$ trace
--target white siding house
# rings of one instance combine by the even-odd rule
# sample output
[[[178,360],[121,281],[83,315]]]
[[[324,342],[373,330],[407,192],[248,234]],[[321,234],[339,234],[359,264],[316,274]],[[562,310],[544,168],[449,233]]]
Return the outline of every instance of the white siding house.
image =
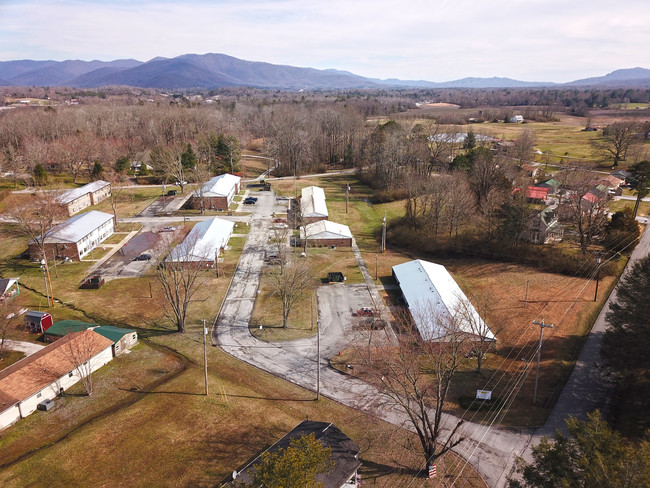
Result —
[[[114,224],[113,215],[93,210],[73,217],[51,229],[46,235],[44,242],[47,255],[53,258],[66,257],[79,260],[89,253],[102,242],[114,233]],[[33,260],[40,260],[38,247],[33,240],[29,245],[30,255]]]
[[[73,333],[0,371],[0,429],[4,429],[35,411],[39,403],[54,398],[78,382],[83,377],[95,371],[112,360],[112,341],[89,329],[81,332]]]

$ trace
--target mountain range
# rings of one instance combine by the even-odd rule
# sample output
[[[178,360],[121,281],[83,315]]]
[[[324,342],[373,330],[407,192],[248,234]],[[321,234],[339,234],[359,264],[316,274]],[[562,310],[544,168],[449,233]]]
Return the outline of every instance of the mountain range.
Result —
[[[84,88],[95,88],[118,85],[135,87],[177,90],[192,89],[212,89],[225,87],[244,86],[271,89],[297,90],[405,87],[418,88],[474,88],[561,87],[589,86],[594,87],[650,87],[650,70],[639,67],[614,71],[604,76],[577,80],[567,83],[539,82],[526,82],[502,77],[482,78],[471,77],[445,82],[438,82],[390,79],[384,80],[364,77],[345,71],[330,69],[322,70],[248,61],[222,54],[209,53],[201,55],[187,54],[172,58],[159,57],[143,62],[132,59],[122,59],[108,62],[95,60],[91,61],[72,60],[60,61],[45,61],[21,60],[0,62],[0,86],[66,86]]]

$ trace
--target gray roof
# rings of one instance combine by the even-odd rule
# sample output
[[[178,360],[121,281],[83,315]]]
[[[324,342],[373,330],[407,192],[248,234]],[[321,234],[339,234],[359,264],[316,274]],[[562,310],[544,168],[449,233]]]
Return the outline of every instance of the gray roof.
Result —
[[[58,201],[63,204],[67,204],[75,200],[84,195],[89,193],[93,193],[101,189],[110,184],[110,183],[103,180],[98,180],[89,183],[81,187],[72,189],[67,191],[58,196]]]
[[[228,197],[234,193],[235,187],[237,185],[241,182],[241,177],[227,173],[215,177],[206,182],[202,189],[202,196],[201,194],[201,190],[197,190],[194,194],[195,197]]]
[[[301,194],[301,212],[303,217],[328,217],[328,213],[324,191],[322,188],[315,186],[310,186],[302,189]]]
[[[330,473],[318,475],[316,480],[322,483],[323,488],[342,488],[346,482],[354,474],[361,464],[358,459],[359,446],[347,436],[338,428],[331,423],[305,420],[288,433],[265,451],[272,453],[290,446],[291,441],[313,433],[316,439],[325,447],[331,449],[331,458],[334,462],[334,467]],[[250,474],[261,458],[261,454],[252,461],[238,470],[237,481],[246,483],[251,481]]]
[[[307,239],[331,239],[352,238],[351,232],[348,226],[327,220],[323,220],[306,225],[300,229],[300,235],[301,239],[305,239],[305,233]]]
[[[94,210],[88,212],[82,213],[72,217],[64,222],[56,226],[46,233],[45,243],[75,243],[108,221],[113,219],[113,215]]]

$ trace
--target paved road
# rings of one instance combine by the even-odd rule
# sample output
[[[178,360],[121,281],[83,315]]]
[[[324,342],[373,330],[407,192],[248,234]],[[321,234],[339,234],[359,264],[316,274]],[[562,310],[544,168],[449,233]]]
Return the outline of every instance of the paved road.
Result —
[[[261,195],[251,222],[251,229],[229,289],[212,331],[212,341],[225,351],[237,358],[312,391],[316,390],[316,369],[319,368],[321,381],[320,390],[323,395],[350,406],[370,413],[399,426],[408,428],[409,424],[405,414],[373,387],[351,376],[342,374],[329,366],[329,358],[361,337],[367,340],[363,330],[355,329],[351,311],[372,302],[371,293],[376,293],[368,272],[367,278],[371,284],[348,285],[338,284],[320,288],[318,292],[319,314],[321,325],[321,354],[317,359],[317,341],[314,337],[286,343],[268,343],[257,340],[249,332],[249,325],[258,288],[264,255],[269,246],[268,235],[274,204],[273,197]],[[497,486],[513,454],[523,452],[531,437],[518,432],[466,422],[459,433],[468,439],[455,450],[480,467],[480,471],[490,486]],[[444,415],[443,436],[448,435],[458,419],[450,415]],[[382,336],[374,331],[375,339]]]

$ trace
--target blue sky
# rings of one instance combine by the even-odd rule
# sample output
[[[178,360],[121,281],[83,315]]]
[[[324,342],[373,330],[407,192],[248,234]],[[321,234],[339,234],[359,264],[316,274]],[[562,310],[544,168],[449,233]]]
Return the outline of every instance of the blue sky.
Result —
[[[282,0],[160,1],[0,0],[0,60],[28,59],[43,60],[132,58],[145,61],[157,56],[170,57],[190,53],[222,53],[248,60],[322,69],[335,68],[370,77],[445,81],[470,76],[501,76],[530,81],[566,81],[605,74],[616,69],[639,66],[650,68],[650,2],[646,0],[625,0],[619,4],[610,0],[327,0]]]

